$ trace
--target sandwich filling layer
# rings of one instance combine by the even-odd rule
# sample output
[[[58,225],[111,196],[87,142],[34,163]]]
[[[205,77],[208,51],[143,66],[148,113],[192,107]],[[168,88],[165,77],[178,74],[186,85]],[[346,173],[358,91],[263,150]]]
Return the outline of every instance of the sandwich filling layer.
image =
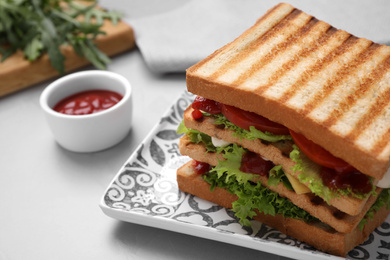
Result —
[[[279,214],[271,215],[266,215],[255,210],[256,214],[252,219],[265,224],[299,240],[307,243],[322,251],[337,255],[344,256],[353,248],[357,245],[364,242],[369,234],[385,220],[390,211],[383,207],[380,210],[376,211],[372,219],[369,219],[369,223],[362,228],[357,227],[347,233],[343,233],[337,232],[329,226],[317,221],[307,222],[294,218],[285,217]],[[178,169],[177,176],[178,185],[181,190],[194,195],[200,198],[213,202],[226,208],[231,209],[234,201],[238,200],[237,195],[229,193],[227,189],[216,186],[211,193],[210,186],[198,172],[196,168],[198,163],[194,161],[190,161]]]
[[[256,174],[243,172],[240,155],[245,154],[244,149],[231,146],[225,149],[224,157],[227,161],[220,161],[216,166],[212,166],[207,163],[194,160],[193,166],[197,174],[202,175],[205,181],[209,183],[211,192],[217,187],[225,189],[231,193],[237,195],[238,199],[233,203],[232,208],[241,225],[250,226],[250,219],[254,217],[259,212],[263,214],[275,216],[277,214],[284,217],[297,219],[306,222],[319,224],[333,228],[340,232],[348,233],[356,227],[356,224],[352,225],[345,230],[340,231],[338,223],[326,223],[311,215],[310,213],[291,202],[288,198],[284,197],[266,186],[276,186],[279,182],[288,189],[292,189],[286,177],[278,166],[274,166],[267,172],[261,170],[262,174],[269,175],[266,184],[256,180]],[[390,199],[390,191],[387,189],[382,191],[375,203],[360,217],[347,219],[343,225],[348,226],[348,222],[352,221],[357,222],[359,229],[363,229],[364,225],[367,224],[377,211],[383,207],[390,209],[389,203]],[[332,225],[335,224],[336,228]]]
[[[217,148],[217,152],[207,152],[206,146],[202,143],[195,144],[191,142],[191,139],[187,134],[181,138],[179,145],[180,151],[183,155],[188,155],[199,163],[195,167],[199,176],[208,172],[213,173],[217,176],[225,176],[228,180],[238,184],[245,183],[261,184],[264,187],[277,194],[284,199],[288,200],[295,205],[292,209],[296,213],[296,206],[300,208],[312,216],[327,224],[339,232],[343,233],[347,233],[354,229],[362,220],[364,216],[375,201],[377,197],[371,196],[359,214],[355,216],[351,216],[327,204],[320,198],[311,193],[298,194],[294,191],[290,182],[280,165],[275,165],[271,162],[260,157],[259,155],[249,151],[235,144],[231,144],[222,148]],[[223,182],[225,178],[218,178],[218,180]],[[273,203],[265,208],[272,208]],[[250,201],[252,197],[247,197]]]
[[[278,165],[281,165],[291,184],[292,180],[303,181],[302,183],[309,188],[310,192],[320,197],[329,204],[350,215],[356,215],[360,214],[368,199],[371,195],[375,197],[381,190],[372,185],[369,193],[357,193],[352,189],[337,189],[327,187],[322,181],[319,169],[322,167],[313,162],[304,155],[297,146],[295,146],[290,135],[276,135],[260,131],[251,127],[251,132],[236,126],[224,117],[221,113],[214,115],[205,111],[209,108],[202,108],[201,117],[195,119],[193,115],[198,110],[192,108],[193,104],[184,112],[184,121],[188,128],[182,124],[177,131],[180,133],[188,133],[194,143],[204,143],[208,151],[215,152],[216,148],[211,141],[212,137],[223,139],[225,143],[237,143],[252,151],[257,153]],[[296,193],[300,193],[298,189]]]
[[[200,97],[197,97],[191,107],[195,110],[191,112],[194,119],[199,120],[204,116],[201,111],[206,112],[206,116],[210,116],[216,119],[216,124],[221,125],[234,131],[236,135],[249,140],[258,139],[265,141],[274,143],[283,140],[293,140],[296,144],[292,146],[295,152],[290,156],[297,164],[295,170],[299,170],[304,174],[299,174],[300,182],[308,182],[306,174],[308,170],[302,171],[305,164],[309,163],[313,168],[317,167],[316,174],[310,174],[310,178],[314,178],[316,183],[321,183],[316,179],[322,179],[322,183],[332,190],[336,190],[340,193],[361,198],[366,198],[374,189],[373,178],[366,176],[344,161],[335,157],[325,150],[303,136],[290,130],[283,126],[256,114]],[[317,192],[324,189],[320,188]],[[311,159],[307,161],[306,157]]]

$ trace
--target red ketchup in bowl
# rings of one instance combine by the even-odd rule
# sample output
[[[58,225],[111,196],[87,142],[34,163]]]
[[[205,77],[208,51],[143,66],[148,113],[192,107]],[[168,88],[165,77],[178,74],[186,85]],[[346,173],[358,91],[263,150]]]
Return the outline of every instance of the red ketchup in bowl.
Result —
[[[58,112],[69,115],[85,115],[99,112],[107,109],[113,106],[119,102],[123,97],[121,94],[112,91],[106,90],[89,90],[74,94],[65,98],[56,104],[53,109]]]

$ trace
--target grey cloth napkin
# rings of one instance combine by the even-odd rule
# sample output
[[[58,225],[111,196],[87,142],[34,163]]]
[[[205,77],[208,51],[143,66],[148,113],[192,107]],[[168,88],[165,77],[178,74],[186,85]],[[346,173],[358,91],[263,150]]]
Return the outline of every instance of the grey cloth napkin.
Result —
[[[151,1],[150,10],[158,10],[151,14],[139,15],[134,9],[126,12],[126,8],[137,8],[130,5],[123,5],[120,9],[127,14],[125,20],[135,29],[136,43],[141,52],[146,63],[151,70],[158,73],[179,72],[184,72],[187,68],[206,57],[216,50],[238,37],[241,33],[249,27],[270,8],[280,1],[266,0],[193,0],[182,2],[175,8],[164,10],[165,1]],[[329,23],[335,27],[345,30],[359,37],[364,37],[379,43],[390,43],[390,16],[388,12],[390,8],[390,1],[386,0],[291,0],[285,1],[313,16]],[[172,1],[168,2],[172,5]]]

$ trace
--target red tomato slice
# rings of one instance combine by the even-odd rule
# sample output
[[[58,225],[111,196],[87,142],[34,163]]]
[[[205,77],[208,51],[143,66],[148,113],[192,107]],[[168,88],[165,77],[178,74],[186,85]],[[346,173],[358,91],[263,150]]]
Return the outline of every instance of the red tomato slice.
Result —
[[[250,126],[254,126],[258,130],[265,132],[269,132],[278,135],[288,135],[289,133],[288,128],[280,124],[271,121],[264,117],[252,112],[245,111],[235,107],[223,104],[221,105],[222,114],[231,122],[237,126],[242,128],[248,130]]]
[[[333,169],[339,174],[348,173],[352,171],[356,171],[356,169],[349,164],[343,160],[339,158],[334,156],[330,153],[320,146],[316,144],[302,135],[295,132],[290,129],[290,133],[295,143],[306,156],[316,163],[322,166]]]

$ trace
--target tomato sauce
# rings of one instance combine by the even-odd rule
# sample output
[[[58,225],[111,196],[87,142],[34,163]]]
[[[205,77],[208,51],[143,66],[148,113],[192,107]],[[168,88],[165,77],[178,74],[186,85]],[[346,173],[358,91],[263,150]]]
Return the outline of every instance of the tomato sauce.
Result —
[[[321,177],[325,185],[332,189],[350,189],[356,193],[360,193],[364,194],[370,192],[372,189],[372,185],[368,177],[358,171],[352,171],[347,173],[339,174],[336,170],[324,167],[321,167]]]
[[[192,162],[195,173],[201,175],[206,173],[210,171],[211,170],[211,166],[207,163],[202,162],[194,160]]]
[[[89,90],[74,94],[62,100],[55,105],[53,109],[58,112],[69,115],[85,115],[99,112],[107,109],[113,106],[119,102],[123,97],[123,96],[118,93],[112,91],[104,90]]]
[[[248,173],[257,174],[261,176],[268,176],[269,172],[274,166],[274,164],[270,161],[264,159],[259,155],[255,153],[251,152],[246,152],[242,157],[240,171]]]

